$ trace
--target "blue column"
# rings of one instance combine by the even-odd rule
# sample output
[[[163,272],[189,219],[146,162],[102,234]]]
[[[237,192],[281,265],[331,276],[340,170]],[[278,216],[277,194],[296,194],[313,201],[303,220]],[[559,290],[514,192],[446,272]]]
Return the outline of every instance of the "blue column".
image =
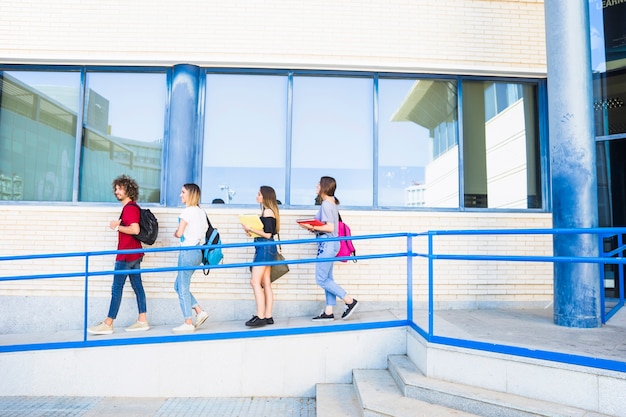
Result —
[[[553,228],[577,228],[598,227],[596,161],[592,104],[593,100],[589,32],[588,0],[545,0],[546,40],[548,77],[549,140],[552,180]],[[598,264],[554,263],[554,324],[568,327],[589,328],[601,326],[600,293],[602,289]],[[554,237],[554,256],[598,256],[598,241],[594,235],[563,235]]]
[[[166,164],[164,168],[166,178],[165,185],[165,196],[164,201],[167,206],[177,206],[181,203],[179,197],[182,184],[199,181],[199,174],[196,168],[198,162],[197,158],[201,158],[200,149],[198,142],[198,109],[200,68],[196,66],[187,64],[180,64],[173,67],[172,85],[170,102],[169,139],[166,149]]]

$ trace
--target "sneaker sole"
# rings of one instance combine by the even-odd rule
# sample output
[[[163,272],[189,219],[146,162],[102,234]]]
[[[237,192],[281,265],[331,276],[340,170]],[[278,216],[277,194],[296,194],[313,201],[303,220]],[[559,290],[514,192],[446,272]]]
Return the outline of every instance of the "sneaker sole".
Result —
[[[130,329],[128,328],[125,329],[126,332],[133,332],[146,331],[150,329],[150,328],[148,325],[147,327],[135,328]]]
[[[176,334],[178,334],[193,333],[195,331],[195,327],[194,329],[184,330],[180,330],[172,329],[172,332]]]

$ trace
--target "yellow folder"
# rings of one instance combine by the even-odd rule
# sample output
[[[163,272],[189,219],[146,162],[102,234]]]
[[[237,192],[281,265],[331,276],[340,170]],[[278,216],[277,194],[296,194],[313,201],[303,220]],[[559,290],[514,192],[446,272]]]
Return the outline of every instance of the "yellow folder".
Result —
[[[239,219],[240,223],[251,228],[255,230],[263,230],[264,228],[262,221],[260,220],[260,216],[255,214],[243,214],[239,215]],[[253,237],[260,237],[260,235],[251,232],[250,235]]]

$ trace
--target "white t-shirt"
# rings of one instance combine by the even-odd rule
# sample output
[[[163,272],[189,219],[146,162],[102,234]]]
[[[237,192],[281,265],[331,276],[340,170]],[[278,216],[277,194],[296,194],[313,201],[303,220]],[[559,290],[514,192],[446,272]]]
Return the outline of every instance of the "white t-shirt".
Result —
[[[197,206],[188,206],[180,213],[180,218],[188,222],[181,238],[181,246],[195,246],[204,244],[205,235],[208,228],[207,217],[204,210]]]

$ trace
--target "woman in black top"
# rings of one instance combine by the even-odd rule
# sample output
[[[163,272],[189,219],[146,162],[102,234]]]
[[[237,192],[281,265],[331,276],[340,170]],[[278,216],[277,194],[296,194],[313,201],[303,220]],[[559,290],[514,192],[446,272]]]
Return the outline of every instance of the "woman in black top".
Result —
[[[255,298],[257,313],[249,320],[245,324],[250,327],[256,327],[263,326],[267,324],[274,324],[272,313],[274,295],[271,286],[270,274],[271,272],[271,266],[267,265],[256,265],[251,267],[251,278],[250,282]],[[267,186],[261,186],[256,198],[257,202],[261,205],[261,214],[260,218],[263,225],[263,230],[257,230],[243,224],[243,227],[249,237],[253,233],[259,236],[254,238],[254,242],[273,241],[273,236],[279,232],[280,219],[275,190],[271,187]],[[276,245],[265,245],[256,247],[254,262],[263,262],[276,260],[277,252]]]

